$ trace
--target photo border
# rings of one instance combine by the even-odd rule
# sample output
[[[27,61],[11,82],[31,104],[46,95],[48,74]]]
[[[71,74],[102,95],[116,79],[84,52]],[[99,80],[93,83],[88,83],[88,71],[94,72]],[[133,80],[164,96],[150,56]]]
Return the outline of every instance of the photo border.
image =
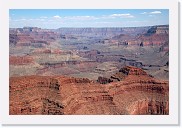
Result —
[[[166,1],[162,0],[106,0],[93,0],[89,1],[85,0],[53,0],[49,1],[33,0],[29,1],[23,0],[18,0],[14,1],[10,0],[0,0],[0,11],[0,45],[1,43],[0,49],[1,53],[0,58],[0,69],[1,73],[0,82],[0,100],[4,102],[1,103],[1,119],[3,124],[28,124],[65,125],[179,125],[179,89],[179,73],[178,69],[179,65],[179,57],[178,53],[179,48],[178,39],[178,1],[174,0],[170,0]],[[9,115],[9,52],[9,9],[169,9],[169,61],[170,59],[169,68],[169,115]]]

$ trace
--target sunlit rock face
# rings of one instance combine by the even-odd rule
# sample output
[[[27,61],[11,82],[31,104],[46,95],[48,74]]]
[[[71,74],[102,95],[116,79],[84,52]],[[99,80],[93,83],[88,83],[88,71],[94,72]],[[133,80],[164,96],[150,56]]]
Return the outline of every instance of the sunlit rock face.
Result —
[[[60,76],[33,76],[11,77],[10,80],[10,115],[16,115],[22,114],[24,115],[29,114],[62,115],[62,114],[69,115],[79,115],[83,114],[94,115],[106,114],[113,115],[133,114],[137,115],[140,114],[144,115],[149,114],[169,114],[169,97],[168,90],[169,92],[168,82],[166,81],[157,80],[146,73],[146,72],[139,68],[127,66],[120,70],[124,77],[119,81],[107,83],[108,84],[100,84],[97,82],[92,81],[86,78],[79,78]]]

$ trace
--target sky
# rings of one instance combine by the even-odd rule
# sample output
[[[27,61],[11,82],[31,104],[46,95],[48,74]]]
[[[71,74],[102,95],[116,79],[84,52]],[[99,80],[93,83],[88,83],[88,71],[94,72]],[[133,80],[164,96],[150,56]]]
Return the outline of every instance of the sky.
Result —
[[[10,9],[9,12],[9,28],[13,28],[32,27],[37,27],[49,29],[55,29],[65,27],[136,27],[143,26],[164,25],[168,25],[169,23],[169,10],[167,9]]]

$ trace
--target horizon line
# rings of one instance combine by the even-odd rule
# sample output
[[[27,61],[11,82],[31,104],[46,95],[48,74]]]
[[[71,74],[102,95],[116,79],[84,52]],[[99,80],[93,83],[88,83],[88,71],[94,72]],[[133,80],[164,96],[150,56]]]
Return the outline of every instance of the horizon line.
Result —
[[[14,29],[23,28],[27,28],[25,27],[30,28],[32,27],[33,28],[49,29],[54,29],[67,28],[132,28],[143,27],[147,27],[160,26],[169,26],[169,24],[159,24],[157,25],[151,25],[141,26],[137,26],[133,27],[135,26],[130,27],[126,26],[127,27],[119,27],[121,26],[115,27],[107,27],[109,26],[105,27],[66,27],[52,28],[43,28],[35,26],[31,26],[17,27],[16,28],[14,27],[15,28],[11,27],[13,28],[9,27],[9,29]]]

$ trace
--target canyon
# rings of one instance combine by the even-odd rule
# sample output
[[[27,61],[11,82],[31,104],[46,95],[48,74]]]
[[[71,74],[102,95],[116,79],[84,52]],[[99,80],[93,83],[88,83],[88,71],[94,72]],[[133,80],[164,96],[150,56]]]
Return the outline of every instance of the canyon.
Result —
[[[9,114],[12,115],[168,115],[169,113],[169,25],[155,25],[157,26],[116,28],[69,28],[47,29],[42,29],[37,27],[9,28],[9,84]]]
[[[10,80],[10,114],[44,114],[63,115],[61,114],[72,115],[76,114],[80,115],[84,114],[88,115],[92,114],[112,114],[116,115],[137,114],[169,114],[169,98],[168,100],[169,92],[168,94],[169,89],[168,82],[164,81],[157,80],[150,76],[145,72],[140,69],[129,66],[123,68],[120,73],[126,76],[120,81],[116,82],[112,82],[108,84],[100,84],[85,78],[77,78],[61,76],[32,76],[12,77]]]

